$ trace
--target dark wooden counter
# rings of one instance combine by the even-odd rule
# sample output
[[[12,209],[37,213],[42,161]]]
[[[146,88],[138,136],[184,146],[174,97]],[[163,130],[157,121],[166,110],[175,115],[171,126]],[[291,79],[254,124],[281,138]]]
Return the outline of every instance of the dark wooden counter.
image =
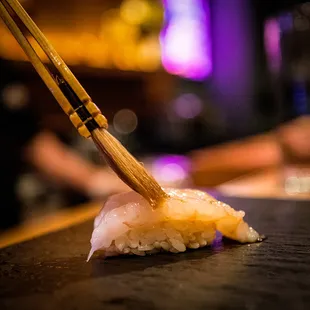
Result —
[[[246,218],[257,229],[268,236],[267,240],[259,244],[243,245],[218,240],[213,247],[181,254],[169,255],[165,254],[147,257],[114,258],[105,260],[96,257],[88,263],[85,262],[89,247],[89,241],[93,223],[88,222],[0,250],[0,309],[167,309],[281,309],[310,309],[310,202],[257,200],[229,198],[222,199],[238,209],[244,209],[247,213]]]

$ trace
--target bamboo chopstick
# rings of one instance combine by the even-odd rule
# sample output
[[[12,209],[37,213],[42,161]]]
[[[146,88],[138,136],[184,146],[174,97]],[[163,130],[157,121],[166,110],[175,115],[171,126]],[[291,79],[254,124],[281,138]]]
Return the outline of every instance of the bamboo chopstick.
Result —
[[[35,69],[61,106],[66,113],[68,114],[72,108],[69,102],[60,89],[55,81],[51,76],[48,70],[42,62],[29,42],[25,37],[1,1],[0,3],[0,15],[3,20],[14,36],[24,51],[31,61]]]
[[[0,0],[0,15],[31,61],[36,70],[50,90],[64,111],[68,114],[71,121],[82,136],[87,137],[91,137],[98,149],[111,167],[124,182],[135,191],[142,195],[154,208],[163,202],[168,196],[157,182],[146,170],[107,130],[107,121],[100,111],[80,84],[61,58],[54,49],[17,0]],[[13,19],[5,6],[9,6],[15,13],[26,27],[54,65],[59,74],[54,78],[43,64],[33,48]],[[61,82],[63,78],[66,82]]]
[[[44,51],[50,60],[59,71],[62,76],[71,87],[80,100],[84,103],[92,100],[85,90],[59,55],[41,31],[33,21],[28,14],[17,0],[5,0],[14,11],[21,20],[37,42]]]

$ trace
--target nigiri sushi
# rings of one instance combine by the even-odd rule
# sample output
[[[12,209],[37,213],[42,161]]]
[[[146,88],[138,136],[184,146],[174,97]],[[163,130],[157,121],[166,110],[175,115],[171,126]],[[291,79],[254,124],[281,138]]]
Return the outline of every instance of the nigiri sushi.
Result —
[[[88,261],[96,250],[102,250],[104,256],[113,256],[123,254],[131,254],[143,256],[161,251],[166,251],[174,253],[184,252],[187,248],[195,249],[209,245],[214,241],[217,230],[226,237],[236,240],[242,243],[250,243],[258,241],[261,236],[243,220],[245,213],[241,211],[237,211],[228,205],[201,191],[189,189],[165,189],[169,197],[162,205],[155,209],[140,195],[133,191],[114,195],[109,198],[94,221],[94,228],[91,239],[91,249],[88,257]]]

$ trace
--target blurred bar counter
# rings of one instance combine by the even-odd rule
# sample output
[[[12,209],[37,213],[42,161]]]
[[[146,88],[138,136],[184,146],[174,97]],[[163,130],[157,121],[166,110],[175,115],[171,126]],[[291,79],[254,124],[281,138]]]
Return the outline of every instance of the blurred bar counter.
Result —
[[[255,172],[251,174],[244,175],[238,178],[225,182],[217,187],[217,190],[222,194],[226,196],[238,197],[247,198],[268,199],[285,200],[310,200],[310,194],[305,192],[306,193],[301,193],[295,194],[287,192],[282,184],[283,177],[281,174],[281,170],[276,168],[271,168],[264,170]]]
[[[64,210],[58,210],[39,217],[31,218],[27,220],[17,227],[0,234],[0,248],[6,247],[10,245],[28,240],[52,232],[74,225],[75,225],[95,217],[98,213],[100,209],[102,204],[98,203],[91,203]]]

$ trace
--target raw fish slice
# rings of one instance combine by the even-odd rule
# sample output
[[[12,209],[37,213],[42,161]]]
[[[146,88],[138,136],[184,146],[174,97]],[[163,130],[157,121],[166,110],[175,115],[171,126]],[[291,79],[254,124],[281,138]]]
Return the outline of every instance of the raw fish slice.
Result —
[[[124,254],[132,254],[139,255],[152,254],[163,250],[175,253],[183,252],[188,248],[193,249],[209,245],[213,242],[217,230],[227,237],[243,243],[259,241],[259,234],[243,220],[244,212],[235,210],[228,205],[201,191],[188,189],[165,189],[170,197],[163,205],[154,210],[142,196],[133,191],[111,196],[107,201],[94,222],[94,229],[91,240],[91,249],[88,260],[96,250],[103,250],[105,256],[110,256]]]

